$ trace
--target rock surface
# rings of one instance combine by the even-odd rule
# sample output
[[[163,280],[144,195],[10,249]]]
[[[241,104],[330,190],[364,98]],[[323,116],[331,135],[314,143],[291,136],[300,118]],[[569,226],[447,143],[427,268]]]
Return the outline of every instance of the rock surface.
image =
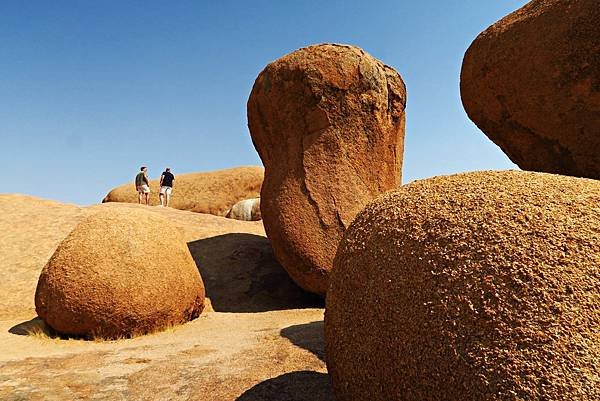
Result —
[[[34,298],[36,285],[41,271],[60,243],[89,212],[99,208],[108,207],[122,209],[126,214],[130,210],[142,210],[167,219],[182,231],[186,242],[204,281],[208,306],[219,312],[261,312],[270,310],[293,309],[323,306],[323,301],[297,287],[276,260],[261,222],[245,222],[211,215],[168,208],[138,206],[137,204],[115,203],[84,208],[27,196],[2,194],[0,198],[0,230],[5,234],[0,245],[0,293],[4,294],[0,299],[0,319],[24,319],[35,315]]]
[[[326,301],[325,330],[327,362],[337,400],[462,400],[466,401],[501,400],[600,400],[600,286],[600,181],[537,173],[507,171],[469,173],[418,181],[381,197],[366,207],[356,218],[339,247]]]
[[[226,217],[238,220],[247,221],[257,221],[262,219],[261,215],[260,206],[260,198],[254,198],[250,199],[246,199],[238,202],[227,212]]]
[[[404,131],[405,86],[399,74],[357,47],[326,44],[302,48],[271,63],[257,77],[248,102],[248,121],[253,142],[265,166],[265,179],[261,192],[261,210],[266,232],[272,243],[276,257],[296,282],[305,289],[323,295],[328,287],[328,278],[337,245],[354,216],[369,200],[399,185],[401,177]]]
[[[154,334],[114,341],[88,341],[55,337],[35,314],[33,302],[35,289],[40,272],[58,245],[89,211],[106,205],[83,208],[26,196],[0,194],[0,230],[4,233],[0,246],[0,400],[58,400],[87,399],[147,401],[168,399],[176,401],[292,400],[333,401],[323,359],[323,300],[299,289],[275,260],[261,222],[247,222],[169,208],[149,207],[121,203],[108,205],[126,211],[139,209],[167,219],[182,231],[203,278],[214,312],[207,307],[197,320]]]
[[[178,209],[224,216],[235,203],[241,200],[258,196],[262,185],[264,171],[262,167],[254,166],[239,167],[208,172],[176,174],[169,206]],[[137,194],[133,182],[118,187],[110,191],[103,200],[103,203],[110,202],[117,202],[138,203]],[[151,180],[151,192],[150,205],[159,205],[159,180]]]
[[[36,286],[41,270],[61,242],[82,218],[84,210],[78,206],[51,201],[29,196],[8,194],[0,194],[0,232],[2,232],[2,241],[0,241],[0,295],[0,318],[10,318],[23,313],[33,314],[33,302]]]
[[[119,341],[98,341],[64,340],[49,337],[44,334],[10,334],[16,330],[9,322],[0,321],[0,399],[8,401],[17,400],[49,400],[164,401],[242,401],[284,400],[297,401],[334,401],[324,362],[316,355],[323,350],[322,333],[314,327],[322,328],[323,309],[272,311],[261,313],[204,313],[196,320],[164,332]],[[288,338],[287,332],[293,328],[301,342]],[[28,322],[34,329],[40,322]],[[316,327],[315,320],[321,321]]]
[[[600,8],[597,0],[535,0],[499,21],[480,34],[467,51],[464,58],[461,76],[461,92],[463,104],[471,120],[522,169],[600,179],[600,40]]]
[[[169,221],[140,208],[127,210],[117,207],[106,206],[96,209],[83,219],[58,247],[40,275],[35,297],[36,312],[51,327],[61,334],[108,338],[127,337],[156,331],[194,319],[199,315],[204,307],[204,287],[196,266],[181,232]]]

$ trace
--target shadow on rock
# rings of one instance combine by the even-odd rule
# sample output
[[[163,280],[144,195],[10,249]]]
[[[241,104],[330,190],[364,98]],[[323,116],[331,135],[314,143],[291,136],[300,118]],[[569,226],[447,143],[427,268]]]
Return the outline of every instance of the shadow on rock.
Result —
[[[334,401],[333,395],[328,374],[311,371],[298,371],[284,374],[274,378],[266,380],[256,385],[242,394],[236,401]]]
[[[12,334],[24,336],[30,336],[53,339],[60,340],[74,340],[89,341],[94,339],[82,336],[62,334],[56,331],[45,323],[40,317],[36,317],[30,320],[20,323],[10,328],[8,332]]]
[[[59,336],[53,329],[46,325],[44,321],[40,317],[36,317],[30,320],[20,323],[10,328],[8,332],[12,334],[26,336],[43,336],[51,338],[59,338]]]
[[[291,341],[295,345],[310,351],[323,361],[325,361],[324,334],[324,321],[313,321],[315,322],[290,326],[281,330],[280,334]]]
[[[316,295],[306,292],[296,285],[277,261],[267,238],[258,235],[243,233],[232,233],[190,242],[188,246],[202,276],[206,290],[206,296],[210,299],[215,312],[260,312],[276,310],[324,307],[324,300]]]

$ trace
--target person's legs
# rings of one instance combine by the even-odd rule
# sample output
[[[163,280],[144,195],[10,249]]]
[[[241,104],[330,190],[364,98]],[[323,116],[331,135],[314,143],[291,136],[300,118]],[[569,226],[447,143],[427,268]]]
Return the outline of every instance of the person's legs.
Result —
[[[167,196],[167,206],[168,204],[168,191],[166,187],[162,186],[160,187],[159,194],[160,204],[163,208],[165,205],[165,196]]]
[[[138,204],[141,204],[142,202],[142,192],[138,190],[137,193],[138,191]]]
[[[148,185],[142,185],[140,188],[140,200],[143,193],[145,200],[145,204],[148,205],[149,205],[149,200],[151,191]]]
[[[166,202],[166,207],[169,207],[170,199],[170,190],[167,189],[165,192]]]

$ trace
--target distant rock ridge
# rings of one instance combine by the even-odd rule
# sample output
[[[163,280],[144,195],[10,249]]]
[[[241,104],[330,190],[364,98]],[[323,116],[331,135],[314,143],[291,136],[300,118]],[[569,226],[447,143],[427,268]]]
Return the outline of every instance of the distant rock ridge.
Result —
[[[170,201],[170,206],[177,209],[224,216],[231,207],[240,200],[256,197],[259,195],[264,173],[264,168],[257,166],[245,166],[207,172],[187,173],[179,174],[175,171],[175,180],[173,186],[173,190]],[[116,202],[137,203],[137,194],[133,182],[118,187],[110,191],[102,201],[103,203],[110,202]],[[159,179],[151,180],[151,192],[150,201],[151,205],[159,205]],[[151,171],[151,175],[160,175],[162,171]]]

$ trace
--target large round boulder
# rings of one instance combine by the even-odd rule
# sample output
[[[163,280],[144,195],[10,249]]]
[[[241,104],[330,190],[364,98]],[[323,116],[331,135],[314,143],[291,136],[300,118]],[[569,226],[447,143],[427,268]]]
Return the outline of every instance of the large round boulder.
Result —
[[[597,0],[535,0],[490,27],[478,36],[465,54],[461,76],[461,91],[463,104],[471,120],[522,169],[600,179],[600,40],[600,5]]]
[[[375,401],[412,400],[430,401],[599,400],[600,396],[600,181],[539,173],[506,171],[469,173],[417,181],[372,202],[357,216],[338,248],[326,301],[325,328],[327,364],[338,401],[367,399]]]
[[[204,287],[198,270],[183,238],[183,233],[164,218],[141,208],[125,208],[105,206],[91,211],[60,244],[40,275],[35,296],[36,312],[47,324],[58,332],[69,335],[108,338],[126,337],[155,331],[196,318],[202,311],[204,303]]]
[[[263,167],[255,166],[245,166],[207,172],[176,174],[173,184],[173,190],[170,200],[170,206],[177,209],[222,216],[238,201],[259,196],[264,172]],[[138,197],[134,183],[128,183],[111,190],[101,202],[115,202],[138,203]],[[159,180],[154,179],[150,181],[151,192],[150,205],[159,205]]]
[[[358,48],[344,45],[325,44],[302,48],[271,63],[257,77],[248,102],[248,122],[253,142],[265,166],[265,178],[261,192],[261,211],[266,232],[273,245],[276,257],[296,282],[305,289],[320,294],[325,294],[335,250],[349,223],[368,201],[400,184],[405,121],[404,114],[406,95],[405,86],[398,73]]]

